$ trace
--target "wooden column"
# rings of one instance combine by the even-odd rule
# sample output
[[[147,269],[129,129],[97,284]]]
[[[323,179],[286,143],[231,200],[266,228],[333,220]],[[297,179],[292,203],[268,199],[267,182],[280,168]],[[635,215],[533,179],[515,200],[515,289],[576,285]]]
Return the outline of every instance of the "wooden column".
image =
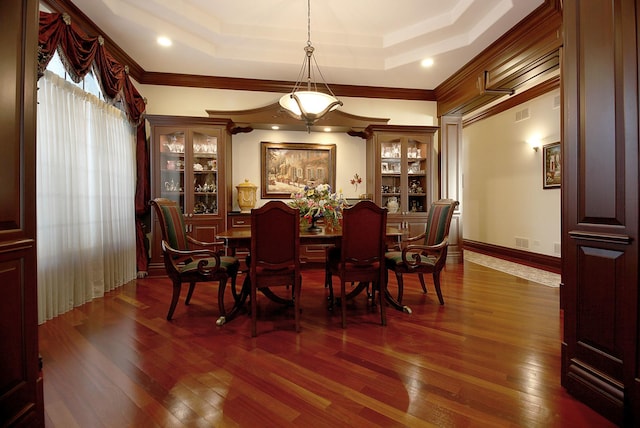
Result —
[[[440,121],[440,186],[441,198],[445,198],[457,200],[460,204],[454,213],[451,224],[449,236],[450,244],[448,252],[448,260],[454,262],[462,262],[463,257],[462,244],[462,219],[463,207],[462,200],[463,186],[462,163],[462,116],[441,116]]]

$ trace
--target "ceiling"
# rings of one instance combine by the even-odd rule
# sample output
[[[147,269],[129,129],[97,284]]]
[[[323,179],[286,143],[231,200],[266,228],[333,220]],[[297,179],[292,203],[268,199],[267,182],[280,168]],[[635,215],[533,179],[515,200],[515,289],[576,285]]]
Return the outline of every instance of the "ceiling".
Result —
[[[336,84],[433,90],[541,4],[542,0],[311,0],[310,30],[316,59],[326,82]],[[155,72],[288,81],[294,81],[298,78],[307,40],[307,1],[300,0],[131,0],[72,0],[98,27],[147,72]],[[172,47],[162,47],[156,43],[157,36],[167,36],[173,40]],[[435,63],[429,68],[420,67],[420,60],[430,57]]]

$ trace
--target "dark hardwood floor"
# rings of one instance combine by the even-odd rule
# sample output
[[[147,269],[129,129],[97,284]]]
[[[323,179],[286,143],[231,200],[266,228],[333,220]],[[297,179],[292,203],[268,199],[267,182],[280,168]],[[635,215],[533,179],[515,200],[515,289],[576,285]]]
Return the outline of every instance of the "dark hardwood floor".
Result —
[[[43,324],[39,329],[41,354],[43,358],[46,420],[48,427],[195,427],[371,426],[504,427],[606,427],[612,425],[589,408],[569,396],[560,385],[560,348],[562,321],[558,307],[559,291],[468,262],[446,267],[441,281],[446,306],[439,305],[432,287],[424,296],[416,279],[407,279],[404,302],[414,310],[411,315],[388,309],[388,327],[379,326],[379,315],[368,308],[365,295],[360,295],[349,307],[347,330],[341,329],[339,307],[333,314],[327,311],[322,271],[305,271],[303,278],[301,333],[295,334],[292,309],[283,309],[259,295],[258,338],[250,338],[250,319],[245,313],[222,327],[216,327],[217,307],[215,288],[202,284],[197,288],[190,306],[185,306],[183,296],[171,322],[165,320],[172,287],[166,279],[141,279]]]

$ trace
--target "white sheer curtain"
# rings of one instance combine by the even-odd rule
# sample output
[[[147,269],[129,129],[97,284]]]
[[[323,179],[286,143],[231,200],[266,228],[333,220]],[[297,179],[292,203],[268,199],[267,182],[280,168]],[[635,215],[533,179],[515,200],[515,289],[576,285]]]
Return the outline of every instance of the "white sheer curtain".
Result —
[[[136,179],[135,172],[135,131],[121,111],[107,104],[54,74],[48,71],[39,81],[37,123],[37,235],[39,324],[120,286],[136,277],[135,222],[134,196]]]

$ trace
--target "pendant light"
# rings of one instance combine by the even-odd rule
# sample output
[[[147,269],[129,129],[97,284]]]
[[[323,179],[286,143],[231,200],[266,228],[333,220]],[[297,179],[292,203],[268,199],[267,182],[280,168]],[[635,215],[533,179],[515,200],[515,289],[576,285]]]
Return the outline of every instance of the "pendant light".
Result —
[[[341,101],[337,99],[325,81],[314,57],[314,47],[312,46],[310,34],[310,0],[308,0],[308,38],[306,46],[304,47],[305,55],[301,69],[297,80],[291,93],[284,95],[280,98],[279,103],[284,110],[294,118],[304,121],[309,132],[312,125],[329,112],[343,105]],[[317,83],[314,79],[314,64],[325,90],[319,92]]]

